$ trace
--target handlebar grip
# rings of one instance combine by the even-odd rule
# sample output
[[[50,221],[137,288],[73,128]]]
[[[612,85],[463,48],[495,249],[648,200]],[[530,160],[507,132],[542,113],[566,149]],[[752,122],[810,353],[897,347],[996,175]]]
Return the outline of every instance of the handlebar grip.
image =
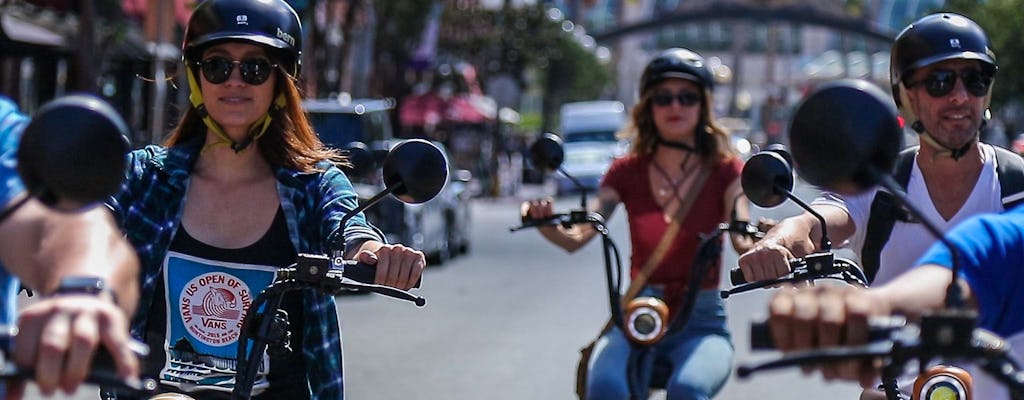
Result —
[[[906,320],[902,317],[891,316],[893,317],[875,317],[869,322],[868,331],[868,342],[884,340],[889,337],[892,332],[902,328],[906,324]],[[750,326],[750,344],[751,350],[776,350],[776,348],[769,324],[766,320],[759,322],[752,322]]]
[[[752,322],[750,328],[750,346],[751,350],[774,350],[776,349],[768,322]]]
[[[368,284],[375,284],[376,266],[363,263],[354,263],[350,264],[346,264],[343,276],[358,282]],[[421,284],[422,278],[419,278],[413,286],[415,288],[419,288]]]
[[[742,271],[740,268],[734,268],[730,270],[730,279],[733,286],[738,286],[747,283]]]

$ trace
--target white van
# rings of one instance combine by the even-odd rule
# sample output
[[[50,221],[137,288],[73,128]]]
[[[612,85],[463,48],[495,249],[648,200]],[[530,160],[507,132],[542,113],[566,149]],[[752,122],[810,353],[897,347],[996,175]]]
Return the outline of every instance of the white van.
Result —
[[[624,154],[628,147],[627,143],[618,139],[615,134],[623,127],[627,120],[625,105],[618,101],[587,101],[567,103],[561,107],[560,118],[560,134],[564,142],[565,157],[562,166],[563,170],[573,176],[584,186],[584,190],[591,191],[595,189],[614,158]],[[556,190],[559,195],[570,193],[579,190],[573,181],[559,174],[555,176]]]
[[[615,133],[625,124],[627,117],[624,104],[620,101],[603,100],[599,101],[572,102],[563,104],[560,111],[560,134],[565,142],[591,141],[606,142],[616,142]]]

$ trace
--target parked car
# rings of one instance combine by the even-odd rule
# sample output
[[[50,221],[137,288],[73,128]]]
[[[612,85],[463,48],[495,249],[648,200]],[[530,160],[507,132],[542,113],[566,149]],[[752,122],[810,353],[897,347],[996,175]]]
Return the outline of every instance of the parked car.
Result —
[[[352,99],[344,96],[319,99],[308,99],[303,101],[303,106],[322,142],[332,147],[341,149],[347,147],[349,143],[356,142],[370,143],[374,141],[389,140],[394,138],[390,115],[395,106],[395,102],[391,99]]]
[[[384,233],[389,243],[401,243],[424,252],[428,257],[430,264],[440,264],[455,256],[469,252],[471,239],[469,235],[472,195],[469,189],[469,183],[472,178],[470,171],[457,169],[451,162],[447,151],[443,144],[435,141],[431,142],[440,149],[449,161],[449,180],[439,194],[432,200],[419,204],[405,204],[390,196],[385,198],[365,211],[366,218]],[[351,177],[361,201],[366,201],[383,189],[383,181],[379,164],[388,151],[402,141],[397,139],[370,142],[367,146],[375,156],[376,167],[368,170],[368,174]]]

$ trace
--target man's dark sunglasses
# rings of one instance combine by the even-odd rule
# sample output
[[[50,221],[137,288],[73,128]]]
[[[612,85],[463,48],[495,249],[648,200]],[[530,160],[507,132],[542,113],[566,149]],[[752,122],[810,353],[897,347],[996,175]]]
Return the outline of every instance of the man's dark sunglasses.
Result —
[[[681,106],[692,106],[697,104],[701,101],[701,97],[700,93],[684,91],[685,92],[673,93],[664,92],[656,93],[650,97],[653,103],[659,106],[667,106],[671,105],[673,101],[678,101]]]
[[[211,83],[218,84],[225,82],[228,80],[235,65],[238,65],[242,80],[247,84],[256,85],[260,85],[268,79],[273,70],[277,65],[264,58],[253,58],[240,61],[236,60],[230,60],[224,57],[214,56],[205,59],[197,63],[205,79]]]
[[[923,84],[927,92],[931,97],[936,98],[945,96],[952,92],[956,84],[957,78],[961,79],[967,92],[976,97],[981,97],[987,95],[993,80],[992,74],[986,73],[978,70],[970,69],[959,71],[940,69],[936,69],[927,75],[924,79],[912,83],[907,87],[914,87]]]

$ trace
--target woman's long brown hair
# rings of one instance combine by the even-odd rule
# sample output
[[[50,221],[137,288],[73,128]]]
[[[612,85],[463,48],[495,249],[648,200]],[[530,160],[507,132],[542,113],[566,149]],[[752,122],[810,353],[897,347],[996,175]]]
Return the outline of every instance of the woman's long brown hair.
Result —
[[[631,120],[617,133],[618,137],[631,141],[630,153],[647,157],[654,155],[658,139],[658,133],[652,115],[651,90],[647,90],[636,104],[631,108]],[[708,140],[694,140],[700,147],[700,154],[704,163],[710,164],[736,156],[729,139],[730,134],[728,130],[718,123],[713,114],[711,91],[704,88],[701,103],[700,119],[697,126],[698,130],[703,126],[703,132],[694,133],[708,135]]]
[[[302,106],[302,97],[294,78],[278,67],[275,91],[275,99],[278,93],[283,94],[286,100],[286,105],[279,109],[273,105],[269,111],[272,119],[270,126],[262,137],[256,140],[255,144],[263,157],[274,167],[283,167],[302,172],[313,172],[317,170],[315,164],[320,161],[327,160],[339,165],[347,165],[348,161],[338,150],[329,148],[322,143],[314,130]],[[190,106],[183,115],[178,124],[163,144],[168,147],[186,142],[198,136],[206,134],[207,129],[199,113],[194,106]],[[199,71],[193,70],[198,78]]]

